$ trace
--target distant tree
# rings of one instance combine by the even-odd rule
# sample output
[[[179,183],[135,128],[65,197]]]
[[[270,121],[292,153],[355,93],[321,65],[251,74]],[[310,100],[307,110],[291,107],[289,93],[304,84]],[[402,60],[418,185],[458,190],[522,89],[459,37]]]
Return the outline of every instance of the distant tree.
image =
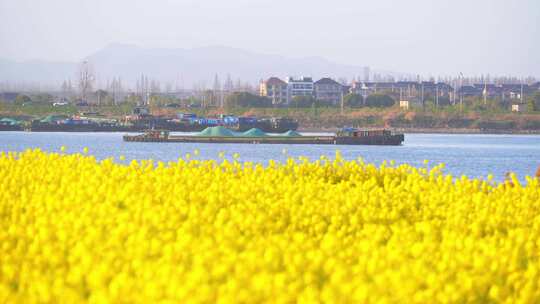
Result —
[[[45,93],[41,93],[37,94],[33,94],[31,98],[33,102],[38,103],[48,103],[52,102],[54,98],[51,94]]]
[[[69,80],[65,80],[62,84],[62,86],[61,86],[63,98],[67,98],[66,99],[70,96],[72,92],[72,88],[71,81]]]
[[[199,99],[193,96],[191,96],[186,100],[184,100],[184,104],[187,105],[197,105],[201,106],[202,105],[202,101]]]
[[[125,103],[133,105],[137,105],[141,104],[142,101],[140,96],[136,94],[129,94],[125,97],[124,102]]]
[[[255,95],[248,92],[236,92],[231,94],[226,97],[225,102],[228,107],[271,107],[272,103],[270,99],[265,97]]]
[[[451,99],[445,96],[440,96],[437,101],[436,97],[431,96],[425,100],[426,105],[431,105],[434,107],[438,105],[439,107],[443,107],[451,105]]]
[[[223,86],[223,90],[227,93],[229,93],[233,91],[234,87],[233,81],[230,74],[227,74],[227,76],[225,82]]]
[[[369,96],[368,96],[366,100],[365,105],[369,107],[390,107],[394,105],[395,101],[392,97],[388,95],[378,94],[374,94]]]
[[[443,96],[442,96],[438,98],[438,105],[439,107],[444,106],[449,106],[451,105],[451,101],[449,97]]]
[[[148,100],[148,104],[154,106],[162,106],[167,104],[172,103],[172,99],[166,96],[164,96],[157,94],[154,94],[150,95]]]
[[[16,96],[14,103],[17,105],[23,105],[25,103],[31,102],[32,100],[29,96],[21,94],[20,94]]]
[[[535,92],[531,98],[533,100],[535,107],[536,110],[539,110],[540,108],[540,91],[536,91],[538,92]]]
[[[105,100],[108,96],[109,95],[107,91],[100,89],[95,92],[95,93],[97,100],[98,105],[101,105],[106,103],[106,100]]]
[[[534,99],[532,98],[530,98],[527,103],[527,111],[529,112],[533,112],[538,110],[538,108]]]
[[[95,77],[93,70],[88,61],[85,60],[80,64],[78,72],[78,83],[80,94],[81,99],[87,103],[88,93],[91,92],[94,85]]]
[[[212,104],[220,107],[221,109],[223,106],[223,97],[221,93],[222,89],[221,84],[219,78],[217,74],[215,74],[213,86],[212,99]]]
[[[351,93],[344,96],[344,105],[352,108],[361,107],[363,104],[363,96],[358,94]]]
[[[296,96],[292,98],[292,105],[297,108],[303,108],[312,107],[313,105],[318,106],[318,101],[312,96]]]
[[[205,106],[216,106],[215,101],[216,100],[214,91],[210,89],[207,89],[202,92],[203,101],[204,99],[205,103]]]
[[[155,80],[151,80],[150,83],[150,94],[160,93],[161,91],[161,85],[159,81]]]
[[[118,103],[118,97],[120,94],[122,89],[121,84],[121,79],[119,78],[113,77],[112,80],[107,89],[110,94],[109,93],[110,104],[115,105]]]
[[[234,86],[234,90],[239,91],[243,91],[243,86],[242,82],[240,78],[239,77],[236,81],[236,84]]]
[[[173,84],[169,82],[168,81],[165,85],[165,92],[168,93],[172,93],[173,91]]]

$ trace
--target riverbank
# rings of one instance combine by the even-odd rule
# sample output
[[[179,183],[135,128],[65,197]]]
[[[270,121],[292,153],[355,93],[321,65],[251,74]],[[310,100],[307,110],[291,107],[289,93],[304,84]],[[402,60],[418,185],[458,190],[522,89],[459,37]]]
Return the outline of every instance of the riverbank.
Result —
[[[415,109],[403,110],[396,107],[384,108],[345,108],[343,112],[338,108],[192,108],[166,108],[158,106],[150,106],[150,112],[154,115],[162,117],[177,117],[178,113],[191,113],[204,117],[214,117],[224,114],[239,116],[266,117],[289,117],[299,122],[299,131],[328,132],[336,132],[340,127],[347,126],[362,128],[388,128],[407,133],[467,134],[540,134],[540,112],[518,113],[503,111],[476,111],[466,107],[462,112],[452,108],[442,108],[435,111]],[[133,111],[132,106],[104,106],[92,108],[78,108],[60,109],[56,107],[33,107],[28,109],[23,107],[0,105],[0,118],[16,119],[28,123],[32,120],[42,118],[46,115],[53,115],[57,114],[72,115],[76,113],[98,113],[100,119],[114,119],[120,121]]]
[[[487,135],[491,134],[496,135],[540,135],[540,130],[493,130],[471,129],[461,128],[457,129],[449,128],[389,128],[397,132],[412,134],[483,134]],[[337,132],[340,128],[299,128],[298,132],[317,133],[333,133]]]

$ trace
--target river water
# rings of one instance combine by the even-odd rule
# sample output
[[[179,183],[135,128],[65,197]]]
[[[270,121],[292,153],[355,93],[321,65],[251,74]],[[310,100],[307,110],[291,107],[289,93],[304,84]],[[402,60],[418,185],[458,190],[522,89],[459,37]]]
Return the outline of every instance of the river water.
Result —
[[[350,146],[328,145],[271,145],[249,144],[211,144],[179,143],[130,143],[122,141],[122,133],[60,133],[0,132],[0,151],[21,151],[31,148],[40,148],[45,151],[58,152],[61,146],[66,146],[66,153],[81,153],[86,146],[90,153],[99,159],[114,157],[119,163],[121,154],[125,157],[124,163],[136,159],[151,159],[163,161],[173,161],[197,149],[201,152],[196,158],[203,159],[219,159],[220,152],[224,152],[227,158],[232,158],[233,153],[238,153],[241,161],[249,161],[265,163],[270,159],[282,161],[289,157],[305,156],[311,159],[317,159],[322,155],[333,156],[338,148],[345,159],[352,159],[362,158],[367,162],[378,164],[385,160],[394,160],[398,163],[406,163],[417,166],[423,166],[423,160],[429,160],[431,165],[446,163],[445,172],[457,176],[466,175],[470,177],[485,177],[492,173],[497,181],[503,180],[506,172],[513,171],[522,179],[527,175],[534,175],[540,163],[540,135],[495,135],[406,134],[403,146]]]

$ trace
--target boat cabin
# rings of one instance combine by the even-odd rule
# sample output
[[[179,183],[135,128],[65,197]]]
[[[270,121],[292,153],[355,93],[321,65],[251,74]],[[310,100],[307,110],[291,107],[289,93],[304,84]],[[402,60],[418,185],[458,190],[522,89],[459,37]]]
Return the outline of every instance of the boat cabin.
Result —
[[[159,139],[168,139],[169,137],[169,131],[167,130],[147,130],[144,135],[146,138]]]
[[[382,129],[366,130],[362,130],[354,128],[344,128],[337,132],[337,136],[342,137],[363,137],[384,136],[391,136],[392,134],[391,130]]]

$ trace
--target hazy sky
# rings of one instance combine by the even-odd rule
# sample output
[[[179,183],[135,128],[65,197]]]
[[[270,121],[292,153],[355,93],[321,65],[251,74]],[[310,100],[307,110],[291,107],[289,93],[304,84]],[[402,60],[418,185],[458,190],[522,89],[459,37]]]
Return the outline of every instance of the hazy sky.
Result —
[[[461,71],[470,75],[484,73],[540,76],[540,0],[370,0],[326,0],[208,0],[204,1],[182,0],[0,0],[0,57],[19,60],[40,59],[63,61],[75,61],[111,43],[130,43],[145,47],[191,48],[200,46],[221,45],[292,57],[321,56],[336,62],[370,66],[374,68],[394,71],[437,75],[441,74],[452,75]]]

